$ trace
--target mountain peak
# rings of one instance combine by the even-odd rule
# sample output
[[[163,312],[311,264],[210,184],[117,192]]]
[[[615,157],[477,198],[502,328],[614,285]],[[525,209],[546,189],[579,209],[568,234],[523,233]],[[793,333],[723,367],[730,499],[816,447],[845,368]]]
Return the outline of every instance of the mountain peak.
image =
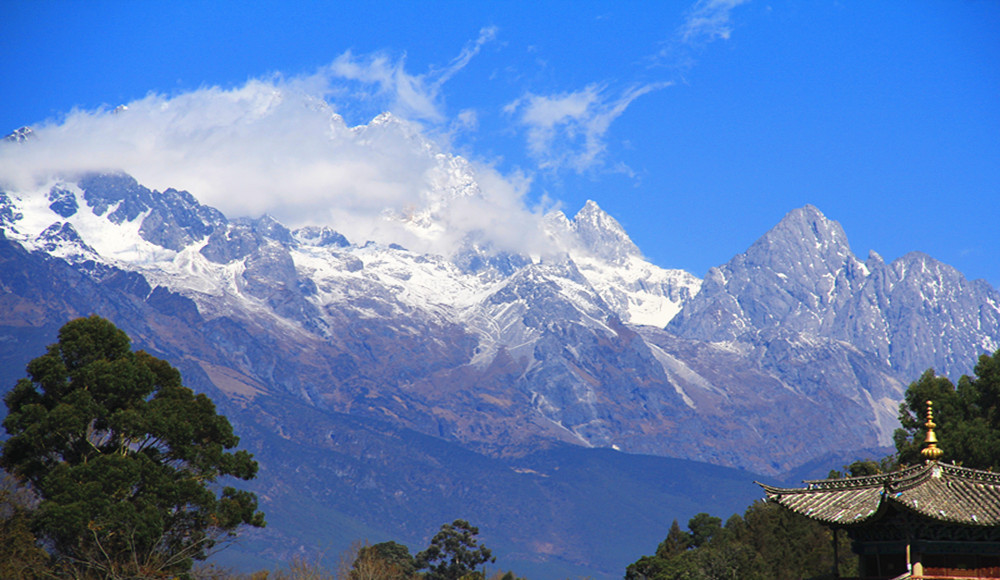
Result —
[[[35,137],[34,131],[29,126],[23,126],[6,135],[3,139],[4,141],[20,143]]]
[[[793,232],[799,234],[800,239],[820,242],[826,244],[840,244],[847,245],[846,235],[838,222],[829,219],[817,208],[810,203],[800,208],[794,209],[787,214],[765,237],[774,233]]]
[[[611,261],[620,261],[628,257],[642,255],[637,246],[633,243],[620,223],[598,206],[596,202],[588,200],[584,206],[572,219],[573,228],[584,248],[595,255]]]
[[[839,223],[828,219],[815,206],[808,205],[791,211],[776,225],[741,254],[709,273],[697,298],[671,324],[674,331],[688,337],[710,340],[731,340],[750,329],[777,327],[800,332],[818,333],[833,324],[837,309],[863,282],[866,272],[863,264],[852,254],[845,234]]]
[[[829,219],[815,206],[807,205],[787,213],[780,222],[755,242],[746,252],[746,258],[759,264],[762,259],[776,270],[781,271],[795,263],[804,264],[812,264],[822,269],[828,266],[838,269],[852,256],[846,234],[839,223]]]

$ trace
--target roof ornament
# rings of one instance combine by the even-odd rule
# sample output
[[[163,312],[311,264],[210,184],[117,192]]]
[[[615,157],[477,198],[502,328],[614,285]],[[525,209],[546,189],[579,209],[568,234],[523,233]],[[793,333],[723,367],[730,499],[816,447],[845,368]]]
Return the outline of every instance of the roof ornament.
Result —
[[[932,401],[927,400],[927,411],[926,415],[927,419],[925,426],[927,430],[926,436],[924,442],[924,447],[921,451],[921,456],[930,461],[936,461],[941,458],[943,454],[943,450],[937,447],[938,440],[934,431],[936,425],[933,421],[932,410]]]

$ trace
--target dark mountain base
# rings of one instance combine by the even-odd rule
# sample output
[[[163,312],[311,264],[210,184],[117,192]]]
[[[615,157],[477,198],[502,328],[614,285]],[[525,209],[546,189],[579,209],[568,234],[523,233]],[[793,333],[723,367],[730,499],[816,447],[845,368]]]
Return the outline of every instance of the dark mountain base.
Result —
[[[281,563],[296,554],[324,552],[324,561],[331,567],[353,541],[399,541],[415,552],[423,549],[441,524],[461,517],[480,527],[482,541],[498,555],[496,569],[510,569],[532,578],[621,577],[627,564],[651,550],[663,539],[673,518],[683,522],[701,510],[725,516],[741,512],[762,494],[752,480],[761,478],[748,472],[694,462],[564,445],[516,459],[500,459],[477,454],[458,445],[379,422],[333,413],[322,413],[293,404],[272,412],[294,418],[299,430],[316,432],[315,446],[283,439],[240,421],[247,413],[232,413],[261,466],[260,478],[251,486],[261,498],[270,527],[252,532],[223,561],[232,561],[237,551]]]

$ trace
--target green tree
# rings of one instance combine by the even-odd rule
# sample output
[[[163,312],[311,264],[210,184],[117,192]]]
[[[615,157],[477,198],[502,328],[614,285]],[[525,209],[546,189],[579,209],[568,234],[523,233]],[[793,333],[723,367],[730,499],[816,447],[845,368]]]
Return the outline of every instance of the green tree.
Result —
[[[450,524],[443,524],[440,530],[432,539],[428,548],[416,555],[417,568],[429,570],[425,576],[427,580],[456,580],[472,574],[484,576],[475,569],[482,564],[496,561],[490,550],[484,546],[478,544],[477,536],[480,530],[465,520],[459,519]]]
[[[833,564],[832,532],[820,524],[773,504],[756,502],[746,510],[744,517],[735,514],[720,527],[721,519],[702,513],[691,518],[688,525],[690,533],[682,532],[679,527],[672,525],[670,534],[676,539],[662,542],[655,555],[642,557],[626,568],[626,580],[703,580],[738,578],[742,580],[775,580],[819,577],[832,572]],[[848,575],[856,571],[856,559],[851,555],[847,535],[839,534],[840,571]],[[684,533],[691,540],[687,547],[680,550],[675,549]]]
[[[920,453],[926,434],[926,401],[933,401],[933,417],[939,447],[945,451],[944,459],[969,467],[981,469],[1000,469],[1000,349],[991,356],[983,354],[974,369],[975,377],[961,376],[956,387],[948,378],[935,376],[933,369],[927,371],[907,389],[904,402],[900,406],[899,418],[901,426],[894,434],[894,441],[900,463],[912,465],[922,462]]]
[[[848,465],[844,466],[844,471],[834,470],[830,470],[827,477],[829,479],[840,479],[846,477],[855,477],[876,475],[890,472],[899,468],[897,457],[895,455],[891,455],[877,461],[873,459],[857,460]]]
[[[690,531],[690,543],[692,547],[697,548],[708,544],[721,530],[721,518],[712,516],[707,513],[702,512],[697,514],[689,520],[688,527]]]
[[[371,545],[365,545],[360,548],[348,574],[350,580],[408,580],[416,575],[417,563],[406,546],[392,541]]]
[[[59,565],[75,570],[74,574],[97,574],[111,578],[183,572],[241,525],[265,526],[254,494],[227,486],[216,496],[216,483],[222,475],[248,480],[256,475],[257,465],[246,451],[229,452],[239,443],[227,418],[216,413],[212,400],[183,386],[179,372],[167,363],[142,351],[132,352],[128,336],[107,320],[93,316],[72,321],[61,328],[58,341],[26,366],[29,378],[21,379],[5,399],[9,413],[3,424],[10,436],[0,455],[0,466],[29,485],[41,500],[31,516],[33,528]]]
[[[666,537],[658,546],[655,555],[660,558],[669,558],[681,553],[689,548],[692,542],[691,534],[680,529],[677,519],[674,519]]]

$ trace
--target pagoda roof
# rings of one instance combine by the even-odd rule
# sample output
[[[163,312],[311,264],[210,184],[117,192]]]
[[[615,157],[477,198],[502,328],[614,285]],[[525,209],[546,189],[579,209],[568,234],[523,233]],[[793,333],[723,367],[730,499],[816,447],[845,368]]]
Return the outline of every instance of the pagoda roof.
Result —
[[[926,464],[880,475],[806,481],[807,487],[786,489],[758,483],[764,488],[768,499],[804,516],[834,526],[851,526],[877,519],[889,506],[909,511],[937,521],[974,526],[1000,526],[1000,474],[961,467],[929,460]]]

